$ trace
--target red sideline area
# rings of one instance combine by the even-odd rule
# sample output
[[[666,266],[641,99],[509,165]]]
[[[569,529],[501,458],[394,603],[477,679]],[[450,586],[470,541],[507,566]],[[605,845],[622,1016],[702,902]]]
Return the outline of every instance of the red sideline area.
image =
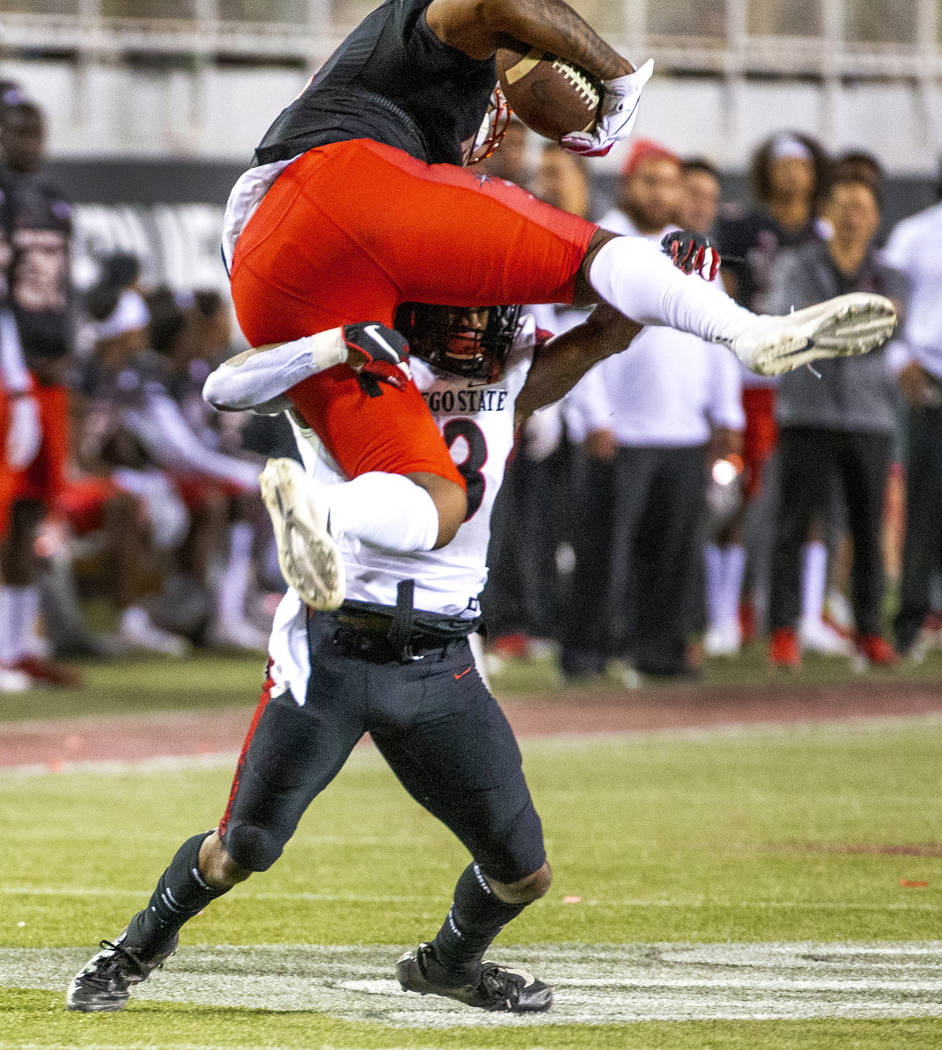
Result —
[[[823,722],[859,718],[912,716],[942,711],[942,691],[927,684],[870,680],[839,686],[778,684],[730,689],[690,686],[584,693],[569,690],[542,696],[516,696],[501,703],[516,732],[522,737],[708,728],[765,723]],[[153,713],[148,715],[7,723],[0,730],[0,767],[44,765],[53,771],[73,762],[130,762],[156,758],[224,754],[237,756],[253,714],[250,707],[217,712]]]

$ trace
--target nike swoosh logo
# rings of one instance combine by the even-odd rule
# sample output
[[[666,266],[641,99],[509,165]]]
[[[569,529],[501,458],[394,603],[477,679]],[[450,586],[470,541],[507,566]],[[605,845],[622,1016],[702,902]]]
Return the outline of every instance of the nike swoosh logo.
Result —
[[[454,678],[456,681],[462,678],[472,670],[470,666],[458,674],[454,674]]]
[[[628,122],[630,121],[638,107],[640,99],[637,99],[631,110],[622,120],[617,129],[613,130],[613,137],[617,137],[622,131]]]

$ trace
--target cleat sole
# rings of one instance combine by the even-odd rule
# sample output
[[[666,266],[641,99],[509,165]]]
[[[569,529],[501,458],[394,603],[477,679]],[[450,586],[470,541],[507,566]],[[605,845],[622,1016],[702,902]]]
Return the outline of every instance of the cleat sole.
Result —
[[[277,547],[279,565],[287,583],[295,589],[307,605],[318,611],[337,609],[343,600],[345,591],[345,573],[339,549],[327,530],[326,515],[311,502],[311,483],[295,460],[276,459],[269,461],[260,477],[261,493],[272,521]]]

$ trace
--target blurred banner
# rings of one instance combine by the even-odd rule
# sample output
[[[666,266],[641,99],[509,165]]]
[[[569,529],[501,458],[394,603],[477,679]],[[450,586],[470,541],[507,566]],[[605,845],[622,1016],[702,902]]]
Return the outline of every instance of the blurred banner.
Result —
[[[99,260],[117,252],[135,254],[142,263],[142,282],[148,286],[167,284],[176,289],[213,288],[228,291],[228,279],[220,254],[223,205],[190,203],[186,204],[76,204],[74,212],[75,225],[73,265],[74,279],[79,288],[89,288],[99,277]]]
[[[116,252],[134,253],[142,262],[142,281],[149,286],[166,283],[177,289],[200,287],[227,290],[228,280],[220,255],[222,217],[229,191],[243,170],[243,165],[221,162],[169,159],[165,161],[108,158],[104,159],[54,159],[46,166],[45,175],[64,190],[75,204],[74,275],[79,288],[88,288],[98,278],[98,260]]]

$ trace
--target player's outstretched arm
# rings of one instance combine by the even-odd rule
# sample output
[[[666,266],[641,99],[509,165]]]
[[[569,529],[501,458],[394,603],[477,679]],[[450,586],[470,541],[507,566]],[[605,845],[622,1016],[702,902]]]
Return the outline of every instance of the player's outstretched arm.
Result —
[[[607,81],[634,72],[634,66],[603,40],[581,16],[562,0],[432,0],[426,14],[428,25],[443,42],[477,59],[487,58],[501,46],[512,42],[525,43],[560,56]]]
[[[397,332],[377,323],[366,322],[338,327],[283,343],[251,348],[227,360],[208,376],[203,389],[203,399],[220,411],[254,411],[260,414],[275,414],[291,407],[285,393],[308,377],[340,364],[348,364],[357,370],[379,361],[403,368],[408,351],[405,342]]]
[[[623,351],[641,330],[642,326],[622,315],[607,303],[600,303],[585,321],[566,332],[551,339],[537,352],[523,388],[515,403],[515,422],[521,423],[536,410],[561,399],[596,363],[613,354]]]
[[[218,410],[232,411],[261,410],[276,413],[289,405],[282,402],[282,396],[289,389],[315,373],[346,361],[348,352],[341,327],[324,332],[279,344],[271,344],[249,349],[225,361],[208,376],[203,387],[203,399]]]

